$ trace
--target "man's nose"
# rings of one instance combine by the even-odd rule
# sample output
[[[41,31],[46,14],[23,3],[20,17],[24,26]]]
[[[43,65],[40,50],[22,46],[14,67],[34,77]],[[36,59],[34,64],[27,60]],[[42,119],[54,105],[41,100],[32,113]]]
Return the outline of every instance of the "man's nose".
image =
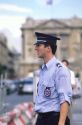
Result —
[[[37,48],[39,47],[35,46],[35,50],[37,50]]]

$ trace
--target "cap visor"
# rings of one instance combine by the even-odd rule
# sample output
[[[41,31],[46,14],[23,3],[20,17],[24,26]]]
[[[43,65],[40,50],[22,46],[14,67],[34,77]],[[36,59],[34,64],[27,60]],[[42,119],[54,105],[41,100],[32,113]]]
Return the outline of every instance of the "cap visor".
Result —
[[[37,42],[35,43],[33,44],[35,45],[44,44],[46,42]]]

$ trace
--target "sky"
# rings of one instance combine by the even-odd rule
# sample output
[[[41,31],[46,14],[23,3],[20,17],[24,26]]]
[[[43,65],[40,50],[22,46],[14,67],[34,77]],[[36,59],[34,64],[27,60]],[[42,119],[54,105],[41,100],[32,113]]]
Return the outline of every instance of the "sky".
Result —
[[[25,22],[26,18],[31,17],[35,19],[47,19],[54,18],[59,19],[63,18],[64,19],[71,18],[75,16],[82,18],[82,0],[0,0],[0,32],[2,32],[6,35],[8,40],[8,44],[9,48],[14,48],[19,52],[21,52],[21,31],[20,29],[23,23]]]

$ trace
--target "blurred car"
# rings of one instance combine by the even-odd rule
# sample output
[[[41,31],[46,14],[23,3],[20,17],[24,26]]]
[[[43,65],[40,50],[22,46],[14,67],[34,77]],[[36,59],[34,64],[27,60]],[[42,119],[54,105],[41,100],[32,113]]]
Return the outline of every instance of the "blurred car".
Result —
[[[7,94],[8,94],[12,93],[16,91],[16,87],[15,84],[10,84],[9,86],[8,84],[7,90]]]
[[[76,83],[73,89],[73,98],[81,97],[82,93],[82,88],[81,83],[79,79],[79,78],[76,77],[75,79],[75,83]]]
[[[5,84],[4,80],[0,80],[0,87],[4,86]]]
[[[13,80],[8,79],[6,80],[7,79],[0,81],[0,86],[7,88],[6,89],[6,94],[10,94],[16,91],[16,86],[13,81]]]
[[[28,79],[21,80],[18,84],[18,94],[31,93],[33,93],[33,78],[26,78]]]

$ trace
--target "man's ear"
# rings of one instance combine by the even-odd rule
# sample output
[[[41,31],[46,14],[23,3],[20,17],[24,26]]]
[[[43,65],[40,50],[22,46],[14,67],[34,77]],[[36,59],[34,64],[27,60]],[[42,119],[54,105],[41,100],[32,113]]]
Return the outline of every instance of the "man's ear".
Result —
[[[47,46],[49,50],[50,48],[49,44],[48,46]]]
[[[48,46],[48,49],[50,49],[50,46]]]

